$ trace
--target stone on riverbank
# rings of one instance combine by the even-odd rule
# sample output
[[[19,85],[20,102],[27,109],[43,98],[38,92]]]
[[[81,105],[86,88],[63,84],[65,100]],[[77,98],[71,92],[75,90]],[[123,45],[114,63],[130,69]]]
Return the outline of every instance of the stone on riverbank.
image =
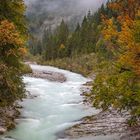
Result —
[[[4,134],[7,130],[11,130],[11,129],[15,128],[16,124],[15,125],[15,120],[20,114],[19,110],[16,108],[16,104],[15,106],[7,107],[0,107],[0,135]]]
[[[76,139],[88,137],[86,138],[91,138],[90,140],[98,138],[98,137],[102,136],[102,140],[108,136],[114,136],[115,138],[115,140],[135,140],[140,139],[140,125],[132,127],[129,127],[128,123],[127,125],[127,120],[130,119],[130,116],[128,112],[126,112],[120,113],[115,110],[111,109],[110,111],[103,111],[96,115],[90,116],[85,117],[80,120],[77,120],[81,123],[79,123],[68,129],[67,129],[64,131],[57,134],[58,137],[64,139]],[[83,103],[89,106],[92,106],[92,101],[90,97],[90,93],[92,88],[92,82],[87,82],[89,83],[84,84],[82,90],[82,94],[80,95],[84,97]],[[81,139],[79,140],[83,140],[85,139]]]
[[[54,81],[62,83],[66,81],[66,77],[62,74],[57,72],[47,71],[42,71],[32,70],[34,71],[30,74],[27,74],[26,76],[38,78],[46,79],[50,81]]]
[[[1,126],[0,127],[0,135],[4,134],[7,130],[7,129]]]

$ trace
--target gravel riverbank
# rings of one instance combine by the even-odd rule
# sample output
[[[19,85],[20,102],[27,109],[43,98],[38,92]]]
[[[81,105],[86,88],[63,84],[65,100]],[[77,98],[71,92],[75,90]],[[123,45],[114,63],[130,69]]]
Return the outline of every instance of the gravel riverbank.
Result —
[[[0,107],[0,135],[3,134],[9,130],[10,130],[16,127],[15,119],[19,117],[20,113],[20,109],[21,107],[15,104],[15,105],[8,107]]]
[[[39,78],[46,79],[50,81],[58,82],[62,83],[66,81],[66,77],[62,74],[57,72],[47,71],[41,71],[33,70],[33,72],[29,74],[27,74],[24,76]]]
[[[89,116],[85,117],[80,120],[77,121],[81,123],[79,123],[64,131],[57,134],[58,135],[60,139],[75,140],[140,140],[140,125],[135,126],[130,128],[127,122],[127,121],[130,117],[129,113],[124,111],[125,112],[120,113],[115,110],[111,110],[109,111],[102,111],[96,115]],[[88,95],[88,94],[91,90],[91,83],[86,83],[88,84],[84,84],[82,89],[83,93],[83,94],[80,95],[84,97],[83,103],[87,105],[92,106],[92,104],[91,100]]]

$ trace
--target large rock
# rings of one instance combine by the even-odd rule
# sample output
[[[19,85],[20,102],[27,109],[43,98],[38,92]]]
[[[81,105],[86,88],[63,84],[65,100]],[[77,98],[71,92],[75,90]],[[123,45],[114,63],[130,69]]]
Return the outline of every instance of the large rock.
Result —
[[[0,127],[0,135],[4,134],[7,130],[6,128],[2,127]]]

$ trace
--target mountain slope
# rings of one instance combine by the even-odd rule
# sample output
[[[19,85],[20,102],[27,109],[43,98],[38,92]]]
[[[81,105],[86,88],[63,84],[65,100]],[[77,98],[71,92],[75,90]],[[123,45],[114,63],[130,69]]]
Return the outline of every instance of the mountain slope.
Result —
[[[30,24],[30,28],[31,32],[37,35],[41,35],[40,33],[46,28],[54,28],[58,25],[59,25],[62,20],[63,19],[68,22],[71,26],[71,29],[77,22],[81,22],[81,19],[82,21],[84,15],[86,14],[88,10],[90,10],[94,12],[99,8],[102,3],[106,2],[106,0],[66,0],[30,0],[25,0],[25,2],[27,6],[27,11],[26,13]]]

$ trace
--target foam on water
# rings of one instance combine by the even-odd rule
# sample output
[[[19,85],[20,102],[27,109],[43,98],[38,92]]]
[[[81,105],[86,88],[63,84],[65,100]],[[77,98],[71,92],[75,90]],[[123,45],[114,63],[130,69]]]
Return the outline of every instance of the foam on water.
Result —
[[[38,95],[37,98],[31,99],[26,99],[20,104],[24,107],[22,111],[22,115],[25,119],[18,119],[18,124],[15,130],[13,130],[7,133],[6,136],[9,136],[17,140],[56,140],[57,138],[55,134],[73,125],[78,120],[94,112],[96,113],[99,111],[93,110],[91,112],[91,109],[81,104],[82,100],[82,98],[80,95],[81,92],[80,89],[82,85],[83,84],[89,80],[78,74],[73,73],[68,71],[62,70],[55,68],[47,66],[31,65],[32,69],[43,71],[45,70],[50,71],[63,73],[66,76],[67,80],[66,82],[62,83],[55,82],[51,82],[47,80],[28,77],[24,77],[24,81],[26,84],[26,89],[33,95]],[[6,138],[3,139],[6,140]]]

